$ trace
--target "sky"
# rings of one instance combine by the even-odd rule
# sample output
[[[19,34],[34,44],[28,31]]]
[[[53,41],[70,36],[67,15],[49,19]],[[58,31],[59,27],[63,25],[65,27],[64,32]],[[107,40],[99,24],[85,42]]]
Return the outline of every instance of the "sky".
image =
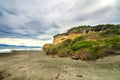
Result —
[[[64,32],[68,29],[75,26],[84,25],[88,25],[107,24],[119,24],[120,22],[120,4],[119,6],[120,0],[0,0],[0,44],[8,44],[17,45],[36,46],[42,46],[46,43],[52,43],[53,37],[56,34]]]

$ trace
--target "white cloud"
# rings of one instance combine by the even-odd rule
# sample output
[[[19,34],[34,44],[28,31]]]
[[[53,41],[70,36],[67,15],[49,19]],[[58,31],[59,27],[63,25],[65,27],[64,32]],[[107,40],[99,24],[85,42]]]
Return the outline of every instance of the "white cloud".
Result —
[[[12,33],[13,32],[18,34],[24,37],[31,38],[36,38],[41,40],[45,40],[49,39],[52,40],[51,37],[57,33],[63,32],[69,28],[79,25],[93,25],[103,23],[112,23],[119,22],[118,19],[120,11],[118,10],[118,6],[116,6],[118,0],[77,0],[11,0],[1,0],[0,5],[1,6],[3,6],[6,10],[3,9],[2,12],[4,12],[2,17],[0,18],[1,22],[0,23],[5,23],[3,24],[8,26],[7,27],[6,30],[9,27],[11,28],[10,32]],[[29,35],[32,35],[32,37],[27,36]],[[0,29],[5,29],[3,28],[1,27]],[[16,38],[18,38],[17,36],[16,34]],[[9,33],[8,36],[10,37]],[[4,4],[5,3],[7,4]]]
[[[2,44],[6,44],[6,43],[10,45],[19,45],[32,46],[42,46],[46,43],[48,42],[51,43],[51,40],[45,41],[36,40],[30,39],[26,39],[12,38],[0,38],[0,43]]]

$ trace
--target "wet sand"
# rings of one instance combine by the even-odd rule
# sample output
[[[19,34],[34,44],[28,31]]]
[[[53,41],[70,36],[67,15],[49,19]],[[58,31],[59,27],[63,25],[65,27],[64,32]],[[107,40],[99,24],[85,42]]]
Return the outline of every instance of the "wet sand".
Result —
[[[44,55],[43,52],[37,51],[17,51],[19,52],[14,52],[10,53],[0,54],[0,80],[119,80],[120,78],[120,55],[116,56],[111,56],[99,59],[96,61],[89,61],[73,60],[70,58],[58,58]]]

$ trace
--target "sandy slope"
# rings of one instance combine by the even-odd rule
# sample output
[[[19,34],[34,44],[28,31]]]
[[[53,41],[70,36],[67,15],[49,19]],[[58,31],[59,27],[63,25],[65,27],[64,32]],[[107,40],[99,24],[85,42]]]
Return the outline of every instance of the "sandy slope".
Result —
[[[15,52],[11,54],[0,54],[0,77],[5,78],[2,80],[119,80],[120,78],[120,55],[118,56],[112,56],[100,59],[96,61],[91,61],[85,62],[87,61],[82,61],[78,60],[78,61],[70,59],[71,58],[53,58],[50,56],[46,56],[41,53],[43,52],[34,51],[28,52]],[[17,53],[19,54],[16,54]]]

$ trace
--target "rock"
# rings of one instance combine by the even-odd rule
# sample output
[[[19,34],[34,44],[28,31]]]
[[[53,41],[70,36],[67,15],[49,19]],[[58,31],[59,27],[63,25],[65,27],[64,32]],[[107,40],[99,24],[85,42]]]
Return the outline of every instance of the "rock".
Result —
[[[72,56],[71,59],[78,60],[79,60],[79,57],[76,56]]]
[[[76,77],[84,77],[81,75],[76,75]]]
[[[44,50],[44,51],[49,48],[52,44],[44,44],[44,47],[43,45],[42,50]]]

